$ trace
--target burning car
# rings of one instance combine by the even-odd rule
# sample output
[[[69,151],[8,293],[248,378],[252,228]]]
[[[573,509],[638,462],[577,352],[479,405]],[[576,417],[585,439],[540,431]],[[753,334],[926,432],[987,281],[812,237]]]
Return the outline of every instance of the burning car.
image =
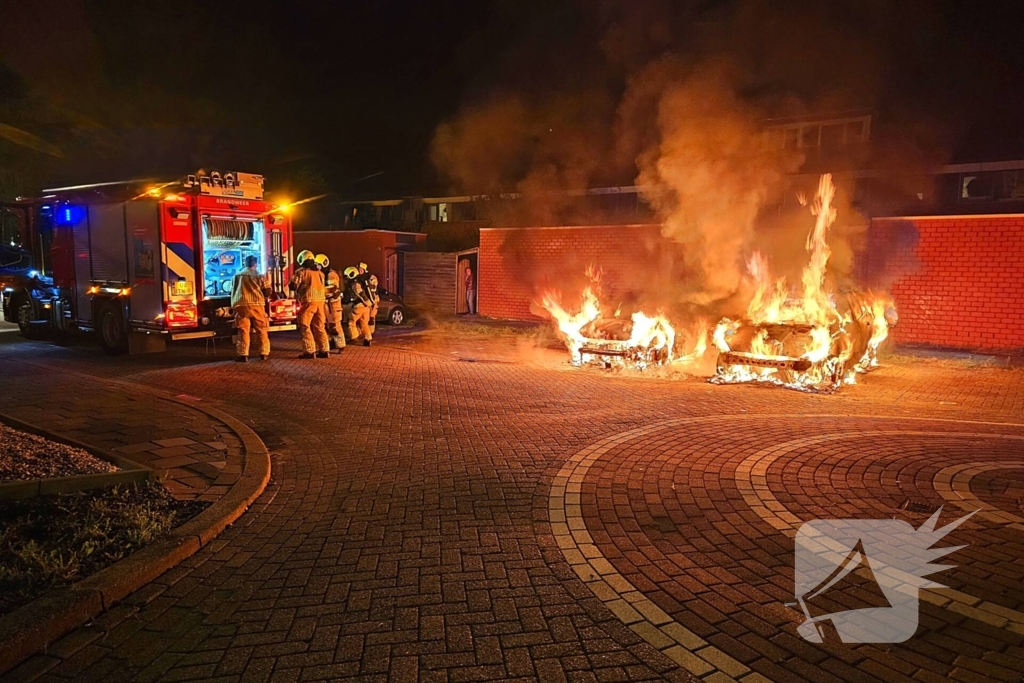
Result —
[[[745,315],[737,319],[723,318],[710,334],[706,323],[698,321],[692,335],[678,335],[676,329],[662,313],[651,316],[640,310],[627,319],[616,313],[606,317],[596,291],[600,281],[600,271],[592,268],[586,273],[592,284],[583,290],[581,307],[575,312],[566,311],[556,293],[548,292],[541,302],[554,321],[575,365],[595,364],[607,367],[628,367],[642,370],[655,365],[684,364],[702,358],[711,340],[718,352],[714,383],[765,382],[805,390],[829,391],[855,381],[856,374],[877,366],[877,351],[897,319],[894,304],[887,296],[853,290],[834,293],[826,288],[826,268],[831,253],[826,236],[837,215],[833,203],[836,189],[829,174],[822,176],[810,211],[817,219],[805,242],[809,256],[798,287],[791,287],[783,277],[772,278],[766,257],[755,252],[746,263],[753,290]],[[677,348],[678,337],[694,337],[693,349],[684,355]]]
[[[877,349],[897,320],[895,309],[885,297],[874,298],[857,292],[848,292],[844,298],[844,311],[836,316],[832,324],[825,328],[806,322],[756,322],[749,320],[723,320],[716,330],[714,342],[719,352],[713,382],[724,383],[755,381],[774,383],[801,389],[828,391],[854,380],[855,375],[877,365]]]
[[[650,366],[665,364],[671,360],[671,353],[674,341],[674,331],[663,317],[649,318],[639,312],[630,319],[599,319],[586,324],[581,332],[586,341],[579,349],[579,364],[593,363],[609,368],[619,364],[625,364],[642,371]]]
[[[639,310],[628,318],[622,317],[619,311],[607,316],[603,310],[597,293],[601,277],[600,269],[588,268],[586,275],[592,284],[584,289],[580,309],[573,314],[562,307],[559,295],[550,291],[543,296],[542,304],[556,323],[558,332],[570,353],[570,362],[577,366],[592,364],[607,368],[624,367],[642,370],[654,365],[661,365],[672,361],[676,335],[674,329],[665,316],[659,313],[652,317]]]
[[[822,176],[811,212],[817,219],[807,239],[808,262],[802,273],[799,294],[795,297],[784,278],[772,279],[765,257],[755,253],[748,262],[748,271],[756,286],[746,317],[740,320],[722,319],[714,333],[714,341],[719,353],[715,383],[762,381],[808,390],[832,390],[846,383],[854,383],[856,374],[877,365],[877,350],[896,321],[895,307],[887,297],[850,290],[838,296],[825,289],[825,271],[830,254],[825,235],[837,216],[832,204],[836,191],[829,174]]]

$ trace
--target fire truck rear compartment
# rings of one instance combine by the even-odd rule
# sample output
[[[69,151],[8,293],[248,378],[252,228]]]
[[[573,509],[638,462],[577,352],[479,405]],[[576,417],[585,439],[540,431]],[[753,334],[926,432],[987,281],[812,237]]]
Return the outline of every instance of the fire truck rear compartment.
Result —
[[[244,268],[245,258],[255,256],[258,260],[257,268],[261,272],[267,272],[268,266],[266,236],[264,222],[260,219],[221,218],[204,216],[202,220],[201,238],[203,260],[202,264],[201,307],[202,315],[209,318],[223,335],[229,332],[232,318],[230,299],[234,276]]]
[[[208,218],[204,217],[202,224],[203,264],[203,299],[230,298],[234,275],[244,268],[245,259],[250,256],[256,256],[258,260],[257,268],[262,272],[266,272],[267,267],[265,231],[263,221],[258,219],[249,220]]]

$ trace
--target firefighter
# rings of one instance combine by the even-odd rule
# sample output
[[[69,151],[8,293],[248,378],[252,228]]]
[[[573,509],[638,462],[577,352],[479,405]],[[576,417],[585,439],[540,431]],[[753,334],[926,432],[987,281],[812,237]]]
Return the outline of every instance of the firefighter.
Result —
[[[372,331],[369,326],[368,320],[372,304],[372,300],[369,293],[359,281],[359,270],[355,267],[348,267],[344,272],[346,283],[346,296],[345,311],[348,322],[347,326],[350,340],[355,341],[362,333],[364,346],[370,346],[372,339]]]
[[[289,288],[294,291],[296,299],[300,304],[297,323],[302,339],[304,350],[299,359],[328,358],[328,339],[325,328],[325,281],[312,252],[305,250],[297,256],[298,268],[289,283]]]
[[[268,279],[258,271],[258,256],[250,255],[245,258],[245,269],[234,276],[231,298],[231,303],[235,316],[235,325],[237,329],[236,362],[247,362],[250,348],[250,328],[257,338],[256,346],[260,360],[267,360],[270,350],[268,327],[269,323],[266,311],[266,305],[271,289]]]
[[[372,331],[375,331],[375,325],[379,308],[380,297],[377,291],[378,287],[378,280],[376,276],[371,274],[368,279],[368,292],[371,302],[371,308],[369,316],[369,325]]]
[[[324,254],[319,254],[314,258],[324,275],[326,287],[326,313],[327,323],[326,327],[330,342],[330,346],[338,355],[344,351],[346,345],[345,336],[343,330],[341,295],[342,295],[342,284],[337,272],[330,268],[330,259]]]
[[[368,265],[364,262],[360,262],[357,266],[357,280],[365,293],[369,294],[372,301],[368,323],[372,331],[375,331],[376,314],[378,309],[379,297],[376,293],[377,282],[376,277],[369,272]],[[371,280],[373,281],[372,287]]]

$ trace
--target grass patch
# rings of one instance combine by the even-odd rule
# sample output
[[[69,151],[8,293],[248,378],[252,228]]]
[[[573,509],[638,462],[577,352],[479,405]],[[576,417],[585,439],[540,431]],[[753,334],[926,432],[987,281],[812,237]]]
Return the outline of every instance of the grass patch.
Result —
[[[21,501],[0,502],[0,614],[6,614],[54,587],[71,584],[114,563],[146,545],[207,507],[206,503],[176,501],[162,485],[146,482],[53,496],[43,496]]]

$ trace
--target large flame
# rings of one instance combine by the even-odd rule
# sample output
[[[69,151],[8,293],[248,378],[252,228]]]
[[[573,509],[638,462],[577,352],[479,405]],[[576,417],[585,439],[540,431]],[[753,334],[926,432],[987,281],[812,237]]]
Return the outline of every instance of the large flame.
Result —
[[[673,361],[677,333],[666,316],[659,312],[651,315],[641,310],[632,313],[627,324],[621,319],[619,309],[608,314],[608,309],[603,308],[599,298],[601,271],[590,266],[585,273],[591,283],[583,290],[579,308],[569,312],[562,305],[560,294],[551,290],[543,295],[541,303],[551,315],[559,333],[570,352],[571,362],[575,365],[597,362],[606,366],[625,366],[642,370],[652,364],[659,365]]]
[[[540,302],[552,317],[575,365],[598,361],[606,366],[625,365],[641,369],[653,364],[698,362],[713,345],[719,355],[716,383],[763,381],[801,389],[827,390],[855,381],[855,375],[877,365],[877,351],[897,317],[891,300],[883,295],[850,291],[837,295],[826,288],[826,271],[831,252],[826,237],[837,215],[833,202],[837,191],[830,175],[822,175],[810,210],[816,221],[806,240],[808,259],[795,292],[783,277],[773,278],[767,257],[755,251],[746,263],[754,290],[742,320],[722,319],[712,331],[704,320],[692,327],[693,348],[688,351],[677,350],[677,330],[660,311],[652,316],[642,311],[634,312],[628,322],[602,305],[600,298],[600,270],[586,269],[591,283],[583,290],[579,307],[571,311],[562,306],[560,294],[547,291]],[[619,326],[608,323],[618,319]]]
[[[808,263],[803,269],[800,290],[792,293],[784,278],[772,279],[766,257],[756,252],[748,261],[748,272],[756,287],[743,321],[722,319],[712,336],[720,353],[716,382],[765,381],[803,389],[829,389],[855,381],[855,375],[877,364],[876,355],[878,347],[888,336],[891,301],[884,297],[854,292],[846,293],[842,308],[838,303],[836,295],[825,288],[826,269],[831,252],[826,234],[838,215],[833,205],[836,189],[829,174],[821,176],[811,212],[817,219],[807,238]],[[744,345],[741,337],[751,337]]]

